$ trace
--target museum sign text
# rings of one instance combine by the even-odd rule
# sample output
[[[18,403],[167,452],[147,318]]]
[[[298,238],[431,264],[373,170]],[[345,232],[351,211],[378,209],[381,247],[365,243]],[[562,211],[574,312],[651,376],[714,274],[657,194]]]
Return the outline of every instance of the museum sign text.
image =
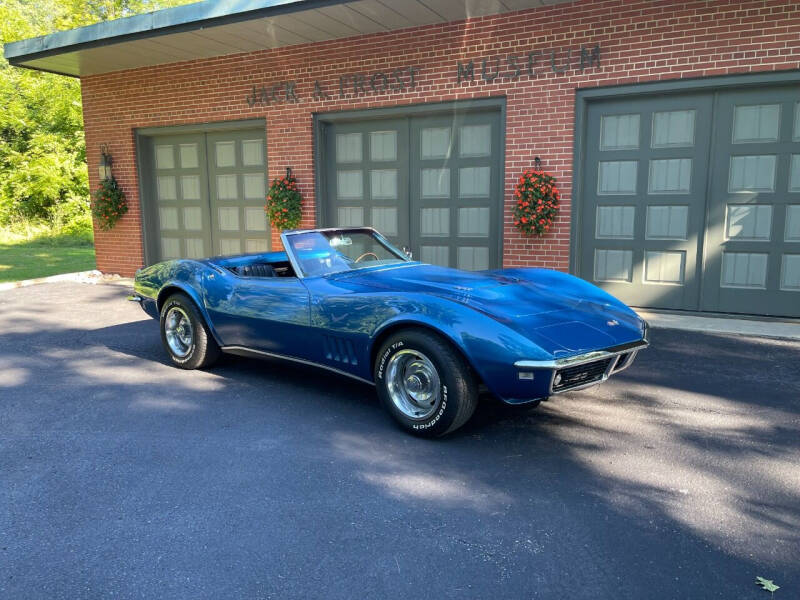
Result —
[[[420,70],[419,66],[402,66],[370,73],[347,73],[342,75],[332,84],[314,80],[312,88],[304,95],[299,92],[296,81],[281,81],[258,87],[254,85],[245,100],[249,106],[299,103],[308,99],[318,101],[407,92],[416,89]],[[584,72],[588,68],[600,67],[600,45],[589,47],[535,50],[520,54],[510,54],[502,57],[494,56],[457,62],[453,73],[456,85],[478,81],[489,83],[500,81],[515,81],[523,77],[534,78],[547,73],[564,74],[570,71]]]

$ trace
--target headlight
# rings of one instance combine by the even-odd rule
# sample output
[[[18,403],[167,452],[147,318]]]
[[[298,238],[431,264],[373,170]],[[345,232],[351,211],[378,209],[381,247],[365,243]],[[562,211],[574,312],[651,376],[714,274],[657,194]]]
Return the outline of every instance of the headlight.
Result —
[[[642,321],[642,331],[643,339],[644,341],[649,343],[650,333],[650,327],[647,321],[643,320]]]

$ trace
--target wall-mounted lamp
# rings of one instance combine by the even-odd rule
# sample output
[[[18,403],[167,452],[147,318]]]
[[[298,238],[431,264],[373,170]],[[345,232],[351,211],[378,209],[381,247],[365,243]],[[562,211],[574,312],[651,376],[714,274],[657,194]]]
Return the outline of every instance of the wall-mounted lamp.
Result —
[[[100,148],[101,154],[101,158],[99,166],[99,175],[101,180],[109,179],[112,175],[112,157],[109,152],[107,144],[101,144]]]

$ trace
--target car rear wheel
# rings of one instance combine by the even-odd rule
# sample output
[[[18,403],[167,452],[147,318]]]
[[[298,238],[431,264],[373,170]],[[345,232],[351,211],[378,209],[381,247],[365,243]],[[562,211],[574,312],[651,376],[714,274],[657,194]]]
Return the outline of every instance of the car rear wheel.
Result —
[[[383,404],[401,426],[414,434],[427,437],[436,437],[452,432],[464,424],[472,415],[477,405],[478,393],[475,377],[463,357],[444,340],[430,333],[410,328],[393,334],[382,346],[378,352],[374,374],[378,394]]]
[[[210,333],[203,318],[192,301],[184,294],[177,293],[169,297],[162,307],[160,315],[160,325],[162,342],[173,364],[184,369],[196,369],[210,366],[219,358],[221,351],[216,341]]]

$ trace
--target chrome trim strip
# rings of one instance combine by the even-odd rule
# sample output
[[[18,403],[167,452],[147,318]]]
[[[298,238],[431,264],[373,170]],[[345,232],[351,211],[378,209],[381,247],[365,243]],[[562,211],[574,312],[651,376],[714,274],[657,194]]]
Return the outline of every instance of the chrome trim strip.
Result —
[[[614,374],[622,371],[628,368],[634,360],[639,350],[634,350],[630,352],[628,357],[625,361],[621,366],[617,366],[613,371]]]
[[[286,360],[309,366],[321,368],[374,386],[374,382],[339,369],[326,365],[308,360],[281,354],[268,352],[254,349],[242,346],[233,345],[231,346],[224,346],[220,349],[226,353],[249,357],[266,357]]]
[[[650,346],[643,339],[641,343],[624,349],[612,352],[604,350],[593,351],[575,356],[552,360],[545,360],[541,361],[531,360],[522,360],[514,362],[514,366],[519,369],[558,369],[571,366],[576,366],[584,363],[591,362],[631,352],[635,352]]]
[[[293,235],[317,232],[343,231],[346,230],[369,230],[380,235],[378,231],[372,227],[368,226],[359,226],[357,227],[330,227],[305,229],[286,230],[282,232],[282,236],[285,235],[289,236]]]
[[[608,379],[608,376],[604,375],[603,377],[597,380],[584,384],[557,391],[552,391],[552,383],[549,395],[556,395],[564,393],[576,391],[588,388],[598,384],[602,383]]]
[[[141,303],[143,299],[140,295],[136,294],[132,294],[134,295],[129,295],[125,298],[129,301]]]
[[[289,243],[287,237],[287,236],[291,234],[285,231],[280,234],[281,240],[284,250],[295,273],[295,276],[299,279],[305,278],[305,275],[301,269],[297,260],[292,251]]]

